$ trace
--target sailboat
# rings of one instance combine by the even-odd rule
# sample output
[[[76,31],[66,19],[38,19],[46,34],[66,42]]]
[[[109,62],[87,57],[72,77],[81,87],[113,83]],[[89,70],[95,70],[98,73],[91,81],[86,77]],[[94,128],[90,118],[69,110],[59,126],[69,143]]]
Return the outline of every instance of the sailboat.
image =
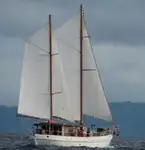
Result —
[[[46,25],[25,41],[25,49],[21,80],[20,95],[18,106],[18,114],[26,117],[38,119],[38,123],[34,124],[35,128],[29,139],[32,145],[52,145],[68,147],[74,146],[99,147],[105,147],[109,146],[113,137],[113,127],[90,129],[83,123],[83,114],[110,122],[112,122],[112,116],[106,98],[97,67],[89,34],[88,35],[87,26],[84,17],[84,12],[82,4],[80,7],[80,11],[75,14],[59,28],[52,30],[51,14],[49,17],[49,24]]]

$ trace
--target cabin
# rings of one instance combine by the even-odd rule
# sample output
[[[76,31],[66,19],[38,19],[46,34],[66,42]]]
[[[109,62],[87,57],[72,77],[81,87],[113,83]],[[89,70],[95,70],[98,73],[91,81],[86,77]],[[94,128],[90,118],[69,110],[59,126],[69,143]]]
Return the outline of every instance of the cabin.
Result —
[[[34,128],[33,133],[40,134],[48,134],[48,135],[50,134],[54,135],[71,136],[100,136],[108,134],[112,131],[111,130],[109,127],[103,128],[97,128],[93,130],[89,130],[86,125],[82,125],[83,129],[83,132],[80,131],[80,126],[79,124],[75,124],[58,122],[51,123],[51,124],[45,121],[37,123],[34,124]]]
[[[41,122],[33,124],[34,128],[33,127],[33,132],[39,134],[50,134],[51,131],[51,134],[56,135],[71,136],[78,136],[80,127],[80,125],[75,124],[77,125],[66,123],[56,123],[50,124],[47,122]],[[83,129],[87,131],[87,129],[86,125],[83,125]],[[51,129],[50,127],[51,125]]]
[[[49,124],[48,122],[39,122],[41,123],[37,123],[33,124],[34,128],[34,132],[40,134],[50,134],[51,131],[51,134],[56,135],[62,135],[62,124],[55,124],[57,123],[53,124]],[[50,127],[51,125],[51,129]]]

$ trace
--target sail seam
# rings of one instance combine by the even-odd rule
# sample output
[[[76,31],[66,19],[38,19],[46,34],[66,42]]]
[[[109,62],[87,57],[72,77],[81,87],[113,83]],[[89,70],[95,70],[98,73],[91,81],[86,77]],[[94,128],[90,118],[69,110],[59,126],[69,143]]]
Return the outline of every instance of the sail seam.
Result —
[[[52,54],[52,56],[57,55],[59,55],[59,53],[56,53]]]
[[[63,93],[61,92],[56,92],[52,93],[52,95],[59,94]]]
[[[28,43],[40,49],[41,50],[46,52],[49,53],[48,51],[38,46],[33,43],[29,42],[31,41],[25,41]]]
[[[95,69],[83,69],[83,71],[96,71],[96,67]]]
[[[89,36],[84,36],[81,38],[91,38],[91,36],[87,35]]]
[[[52,93],[52,95],[59,94],[63,93],[61,92],[56,92]],[[40,93],[43,94],[51,94],[49,93],[45,92],[47,93]]]
[[[48,53],[50,53],[50,52],[34,44],[29,41],[25,41],[28,43],[38,48],[43,51],[44,51]],[[57,55],[59,55],[59,53],[53,53],[52,56]],[[40,54],[38,55],[42,55],[42,56],[47,54]]]
[[[69,47],[73,50],[78,51],[76,52],[80,53],[80,51],[76,49],[69,45],[57,38],[57,40],[64,44],[65,45]]]

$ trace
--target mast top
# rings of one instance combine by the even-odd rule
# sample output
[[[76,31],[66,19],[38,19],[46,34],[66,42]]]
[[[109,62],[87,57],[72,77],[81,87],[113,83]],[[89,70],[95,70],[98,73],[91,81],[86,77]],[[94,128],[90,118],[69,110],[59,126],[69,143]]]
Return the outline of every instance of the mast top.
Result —
[[[80,10],[83,17],[84,14],[84,5],[82,3],[80,6]]]
[[[82,4],[81,3],[80,7],[83,11],[84,8],[84,5]]]

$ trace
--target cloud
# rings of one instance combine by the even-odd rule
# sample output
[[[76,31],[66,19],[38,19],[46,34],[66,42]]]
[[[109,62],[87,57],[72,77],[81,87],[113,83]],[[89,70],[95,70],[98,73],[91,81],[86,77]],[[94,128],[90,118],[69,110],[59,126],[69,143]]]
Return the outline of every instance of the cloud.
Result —
[[[0,75],[0,104],[6,104],[11,105],[17,102],[19,94],[20,80],[21,69],[22,63],[22,59],[24,48],[24,41],[18,38],[12,38],[4,37],[0,37]]]
[[[114,101],[127,101],[125,100],[134,101],[144,101],[145,93],[144,95],[145,83],[145,75],[144,77],[145,71],[144,63],[145,57],[145,46],[139,46],[119,45],[99,44],[94,47],[95,54],[97,59],[99,69],[102,76],[103,83],[108,96],[109,100]]]
[[[63,0],[60,1],[56,0],[1,0],[0,3],[0,68],[0,102],[9,105],[17,104],[19,92],[20,78],[22,63],[22,59],[24,47],[24,40],[48,22],[48,14],[51,13],[52,15],[53,28],[56,28],[68,19],[76,12],[79,10],[79,5],[83,2],[85,10],[85,18],[87,22],[89,32],[92,38],[92,42],[94,46],[94,49],[104,85],[109,99],[109,101],[119,101],[123,100],[140,101],[144,101],[144,97],[145,81],[144,77],[145,71],[144,67],[145,61],[145,16],[144,18],[145,10],[145,1],[143,0],[138,1],[134,0],[116,0],[108,1],[96,0],[74,0],[75,1]]]
[[[41,27],[48,21],[48,14],[51,13],[53,14],[53,23],[54,27],[58,26],[66,20],[72,16],[72,14],[79,10],[79,5],[83,2],[85,9],[85,13],[86,19],[88,23],[88,28],[93,38],[93,42],[113,42],[129,44],[144,44],[145,38],[145,16],[144,18],[145,11],[144,7],[145,5],[145,1],[141,0],[139,3],[134,0],[114,0],[110,1],[92,0],[90,4],[89,0],[70,1],[66,0],[57,1],[59,0],[41,0],[43,1],[35,0],[1,0],[0,5],[0,33],[4,35],[11,36],[16,36],[25,38]]]

